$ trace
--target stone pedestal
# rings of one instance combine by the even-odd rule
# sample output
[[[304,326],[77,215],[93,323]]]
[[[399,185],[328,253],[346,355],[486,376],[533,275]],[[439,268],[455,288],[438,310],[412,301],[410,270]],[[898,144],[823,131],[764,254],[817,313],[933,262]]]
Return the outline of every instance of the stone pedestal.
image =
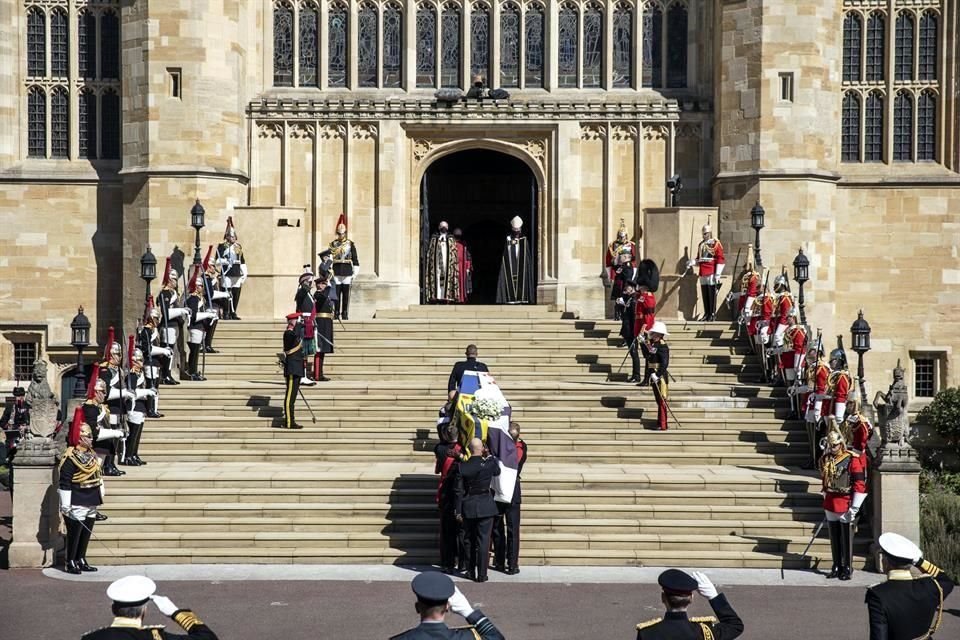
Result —
[[[887,444],[879,450],[870,483],[871,499],[873,503],[873,520],[872,524],[874,539],[884,532],[896,532],[919,544],[920,538],[919,511],[919,476],[921,468],[915,450],[908,445],[902,446]],[[879,567],[877,545],[873,545],[872,551]]]
[[[55,448],[52,440],[39,438],[24,440],[13,463],[13,499],[12,514],[13,526],[12,543],[9,549],[9,567],[14,568],[33,568],[53,565],[61,538],[58,532],[58,500],[54,484],[55,466]]]
[[[249,270],[248,278],[244,285],[238,314],[245,319],[261,319],[270,320],[281,318],[294,309],[293,293],[296,289],[296,282],[305,264],[315,265],[318,261],[316,255],[311,256],[305,245],[304,209],[299,207],[235,207],[235,217],[246,239],[242,244]]]

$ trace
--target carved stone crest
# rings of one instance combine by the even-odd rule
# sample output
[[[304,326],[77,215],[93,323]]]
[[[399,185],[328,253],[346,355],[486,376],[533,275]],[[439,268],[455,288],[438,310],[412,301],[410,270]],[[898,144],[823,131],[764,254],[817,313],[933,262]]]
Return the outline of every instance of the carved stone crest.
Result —
[[[879,422],[883,446],[888,447],[903,447],[907,445],[909,434],[909,418],[908,414],[909,394],[908,389],[904,381],[904,371],[898,359],[897,367],[893,370],[893,381],[886,393],[878,391],[873,402]]]
[[[30,384],[25,394],[25,401],[30,405],[30,423],[29,432],[31,436],[43,438],[51,437],[56,430],[59,406],[59,402],[56,396],[52,391],[47,381],[47,363],[43,360],[38,358],[34,364],[33,376]]]

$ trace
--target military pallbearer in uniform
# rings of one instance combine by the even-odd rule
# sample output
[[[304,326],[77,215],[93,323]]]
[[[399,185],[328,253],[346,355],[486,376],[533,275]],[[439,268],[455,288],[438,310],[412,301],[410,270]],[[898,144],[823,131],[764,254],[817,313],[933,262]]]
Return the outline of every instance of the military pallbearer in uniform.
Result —
[[[666,608],[664,617],[648,621],[637,625],[637,640],[730,640],[741,635],[744,630],[744,625],[723,594],[719,592],[707,576],[699,572],[688,573],[675,569],[669,569],[660,574],[658,582],[662,589],[661,601]],[[686,611],[692,601],[694,590],[707,599],[717,617],[689,618]]]
[[[857,515],[867,496],[867,471],[865,455],[858,451],[849,449],[836,421],[830,418],[825,449],[819,465],[824,496],[823,507],[829,531],[833,564],[827,578],[837,578],[850,581],[853,572],[852,563],[853,540]]]
[[[355,243],[347,237],[346,215],[341,214],[336,228],[336,238],[332,241],[327,249],[319,254],[320,259],[329,257],[332,262],[333,277],[332,282],[336,288],[335,307],[335,319],[349,320],[350,290],[353,278],[358,274],[360,269],[357,249]]]
[[[411,586],[417,599],[415,607],[421,619],[420,625],[392,637],[391,640],[503,640],[504,636],[481,611],[473,608],[467,599],[448,576],[440,573],[431,572],[418,574],[413,580]],[[449,628],[444,621],[446,611],[451,611],[463,617],[470,626],[461,628]]]

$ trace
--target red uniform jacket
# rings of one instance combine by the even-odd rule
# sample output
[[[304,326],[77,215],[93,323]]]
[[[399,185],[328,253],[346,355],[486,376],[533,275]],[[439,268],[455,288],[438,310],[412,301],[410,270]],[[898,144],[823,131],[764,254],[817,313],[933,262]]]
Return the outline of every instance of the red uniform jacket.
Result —
[[[629,241],[622,245],[616,242],[612,243],[608,246],[608,250],[606,254],[605,265],[608,269],[611,282],[616,279],[616,269],[620,266],[628,266],[634,268],[637,266],[637,252],[635,242]],[[616,256],[621,253],[626,253],[626,250],[621,248],[624,245],[628,246],[631,259],[628,263],[616,264]]]
[[[861,414],[856,414],[853,420],[849,420],[852,430],[852,448],[862,452],[866,451],[866,447],[873,429],[871,423]]]
[[[831,373],[828,382],[828,392],[833,398],[834,404],[846,404],[852,384],[852,378],[849,373],[844,370],[839,370]]]
[[[652,328],[655,318],[656,299],[652,293],[636,293],[636,310],[634,330],[634,336],[639,335],[643,331]]]
[[[748,335],[755,335],[758,329],[757,325],[761,320],[769,322],[773,315],[774,305],[773,297],[768,294],[763,294],[756,298],[754,302],[754,313],[748,325]]]
[[[749,272],[743,276],[741,283],[742,294],[739,301],[739,310],[742,312],[747,299],[758,295],[760,286],[760,275],[756,272]]]
[[[784,292],[779,297],[777,301],[778,325],[787,325],[790,312],[793,307],[793,299],[789,292]]]
[[[830,490],[825,476],[822,483],[824,492],[823,509],[838,513],[845,513],[850,507],[854,493],[867,493],[866,461],[865,456],[848,451],[843,451],[840,455],[834,457],[834,462],[838,468],[845,468],[849,476],[849,487],[846,491],[838,490]],[[823,464],[827,457],[821,458],[821,470]]]
[[[806,354],[806,333],[802,326],[798,325],[793,325],[792,327],[788,327],[784,334],[783,345],[783,351],[781,354],[781,366],[785,369],[790,369],[795,368],[795,354]]]
[[[698,247],[698,260],[706,260],[702,262],[698,261],[699,273],[700,276],[710,276],[716,273],[716,266],[725,264],[724,252],[722,245],[718,239],[712,238],[710,240],[702,241]]]

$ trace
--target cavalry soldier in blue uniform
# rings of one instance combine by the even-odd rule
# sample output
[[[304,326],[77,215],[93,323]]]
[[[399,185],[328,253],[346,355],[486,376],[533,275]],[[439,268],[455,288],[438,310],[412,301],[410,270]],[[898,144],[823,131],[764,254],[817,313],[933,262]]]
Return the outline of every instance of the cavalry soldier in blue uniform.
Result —
[[[228,219],[224,235],[224,241],[217,246],[217,262],[220,266],[224,289],[230,292],[232,300],[232,308],[229,318],[224,319],[240,320],[237,314],[241,292],[241,288],[247,277],[247,267],[242,247],[238,241],[236,232],[231,215]]]
[[[59,466],[58,496],[66,530],[65,551],[65,572],[73,574],[98,571],[86,562],[86,552],[97,517],[98,508],[103,502],[103,484],[101,463],[93,449],[94,437],[93,429],[85,421],[85,410],[77,406],[68,434],[68,448],[62,457]]]
[[[417,575],[412,582],[412,589],[417,598],[415,607],[421,618],[419,626],[392,637],[391,640],[503,640],[504,636],[482,612],[473,608],[467,599],[454,584],[450,578],[442,573],[429,572]],[[444,621],[447,611],[451,611],[465,618],[470,626],[462,628],[449,628]]]
[[[648,621],[637,625],[637,640],[730,640],[743,634],[744,625],[723,594],[719,593],[716,588],[705,574],[698,572],[688,573],[675,569],[669,569],[660,574],[658,582],[662,589],[661,599],[666,609],[664,617]],[[707,599],[717,617],[688,618],[687,609],[692,602],[694,590]]]

